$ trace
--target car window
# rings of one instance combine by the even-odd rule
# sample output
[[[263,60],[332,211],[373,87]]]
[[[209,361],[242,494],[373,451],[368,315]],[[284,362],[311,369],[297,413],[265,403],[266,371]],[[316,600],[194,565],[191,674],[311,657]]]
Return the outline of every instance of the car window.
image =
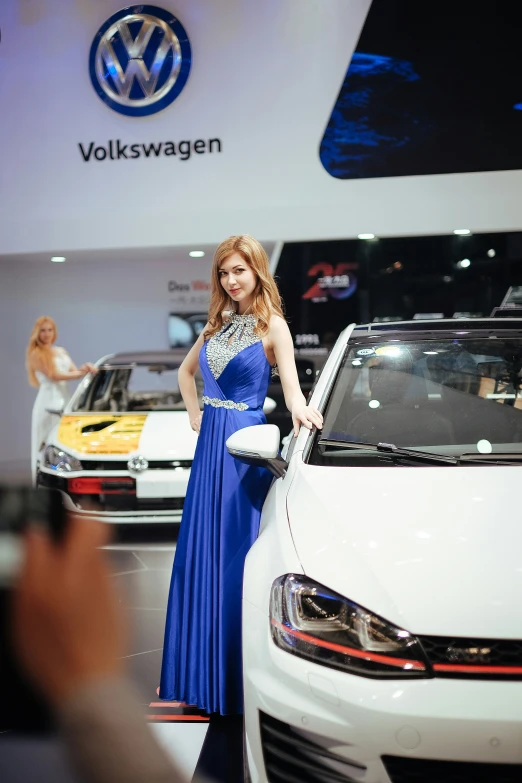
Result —
[[[349,345],[327,406],[323,431],[318,438],[347,442],[382,443],[458,456],[464,453],[522,452],[522,339],[495,337],[457,339],[453,337],[411,341],[389,340],[381,342],[360,341]],[[326,464],[315,446],[311,460]]]
[[[84,411],[89,412],[123,412],[178,411],[186,410],[178,385],[178,367],[149,364],[129,367],[101,369],[81,395],[73,409],[78,412]],[[201,405],[202,388],[200,378],[195,378]]]

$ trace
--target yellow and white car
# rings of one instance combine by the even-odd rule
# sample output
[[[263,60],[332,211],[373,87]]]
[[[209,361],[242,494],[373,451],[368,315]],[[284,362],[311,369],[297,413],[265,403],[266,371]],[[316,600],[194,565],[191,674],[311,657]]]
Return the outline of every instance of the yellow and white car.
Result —
[[[97,363],[98,373],[87,377],[81,382],[52,430],[40,455],[37,476],[37,486],[56,488],[62,491],[67,507],[73,512],[113,522],[135,523],[152,522],[180,522],[197,436],[191,428],[177,381],[177,371],[187,351],[168,351],[123,353],[106,356]]]
[[[67,508],[75,513],[112,522],[129,523],[180,522],[198,434],[192,430],[178,384],[178,369],[186,354],[186,348],[177,350],[124,353],[109,355],[97,362],[98,374],[84,377],[63,411],[56,411],[57,421],[39,457],[37,469],[37,486],[59,489],[63,494]],[[274,400],[266,397],[264,412],[270,414],[278,406]],[[201,409],[202,380],[196,375],[196,383]]]

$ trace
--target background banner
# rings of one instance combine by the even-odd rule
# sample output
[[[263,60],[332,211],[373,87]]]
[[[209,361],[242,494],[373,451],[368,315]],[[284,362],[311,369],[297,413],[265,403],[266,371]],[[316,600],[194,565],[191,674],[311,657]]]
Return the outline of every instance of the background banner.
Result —
[[[416,51],[405,49],[396,29],[409,4],[362,0],[156,0],[157,6],[129,6],[136,19],[124,23],[123,0],[3,0],[0,6],[0,103],[4,120],[0,125],[0,254],[11,255],[24,252],[156,247],[217,241],[230,234],[248,232],[264,240],[304,240],[353,236],[369,231],[381,236],[446,233],[462,226],[475,230],[512,230],[520,225],[522,170],[482,171],[520,165],[510,141],[487,151],[480,142],[480,127],[514,128],[522,114],[502,78],[499,82],[492,52],[503,47],[495,32],[500,10],[490,4],[473,10],[462,25],[432,2],[420,4],[428,19]],[[492,33],[462,74],[456,52],[468,52],[480,19],[481,29]],[[367,108],[368,126],[363,162],[346,163]],[[424,39],[432,25],[455,41],[452,49]],[[446,91],[432,92],[439,73],[443,84],[456,84],[460,91],[449,107]],[[379,57],[412,64],[379,72]],[[362,54],[374,57],[370,80],[365,80]],[[358,71],[353,90],[345,79],[349,64]],[[518,28],[509,9],[502,30]],[[441,152],[429,167],[424,164],[440,141]],[[493,114],[490,98],[496,90],[499,103]],[[508,65],[516,47],[498,60]],[[339,106],[339,96],[358,105]],[[371,133],[382,139],[375,147]]]

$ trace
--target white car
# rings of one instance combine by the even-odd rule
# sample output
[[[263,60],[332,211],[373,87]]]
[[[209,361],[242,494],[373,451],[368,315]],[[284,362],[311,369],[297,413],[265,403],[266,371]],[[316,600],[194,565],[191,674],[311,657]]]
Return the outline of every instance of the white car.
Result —
[[[114,354],[97,361],[98,373],[85,378],[79,385],[50,435],[40,457],[36,485],[62,490],[68,509],[78,514],[114,522],[180,522],[187,485],[198,435],[191,428],[177,382],[177,370],[187,351],[156,351]]]
[[[325,416],[323,431],[310,433],[303,428],[282,459],[278,453],[279,433],[273,425],[245,428],[229,438],[226,446],[238,459],[268,466],[276,476],[263,510],[259,537],[246,558],[243,596],[243,636],[246,748],[252,783],[294,781],[389,783],[522,781],[522,523],[520,519],[518,485],[522,478],[522,319],[387,323],[346,328],[336,343],[310,400]]]
[[[98,373],[84,378],[63,411],[56,411],[57,421],[40,455],[37,471],[37,486],[57,489],[62,492],[66,507],[76,514],[116,523],[180,523],[185,497],[198,435],[192,430],[178,384],[177,375],[178,369],[186,354],[186,350],[171,350],[111,354],[97,361]],[[277,407],[275,401],[267,396],[263,410],[269,414]],[[201,408],[202,381],[197,374],[196,382]]]

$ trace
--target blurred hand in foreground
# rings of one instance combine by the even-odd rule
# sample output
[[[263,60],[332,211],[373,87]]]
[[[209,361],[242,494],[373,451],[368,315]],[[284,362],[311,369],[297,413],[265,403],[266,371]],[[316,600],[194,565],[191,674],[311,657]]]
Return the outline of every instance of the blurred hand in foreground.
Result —
[[[79,687],[93,680],[121,674],[126,634],[121,610],[110,577],[104,554],[99,548],[108,542],[110,531],[105,524],[69,517],[65,540],[55,544],[43,529],[30,528],[25,537],[25,559],[13,594],[12,617],[13,640],[19,661],[29,676],[55,708]]]

